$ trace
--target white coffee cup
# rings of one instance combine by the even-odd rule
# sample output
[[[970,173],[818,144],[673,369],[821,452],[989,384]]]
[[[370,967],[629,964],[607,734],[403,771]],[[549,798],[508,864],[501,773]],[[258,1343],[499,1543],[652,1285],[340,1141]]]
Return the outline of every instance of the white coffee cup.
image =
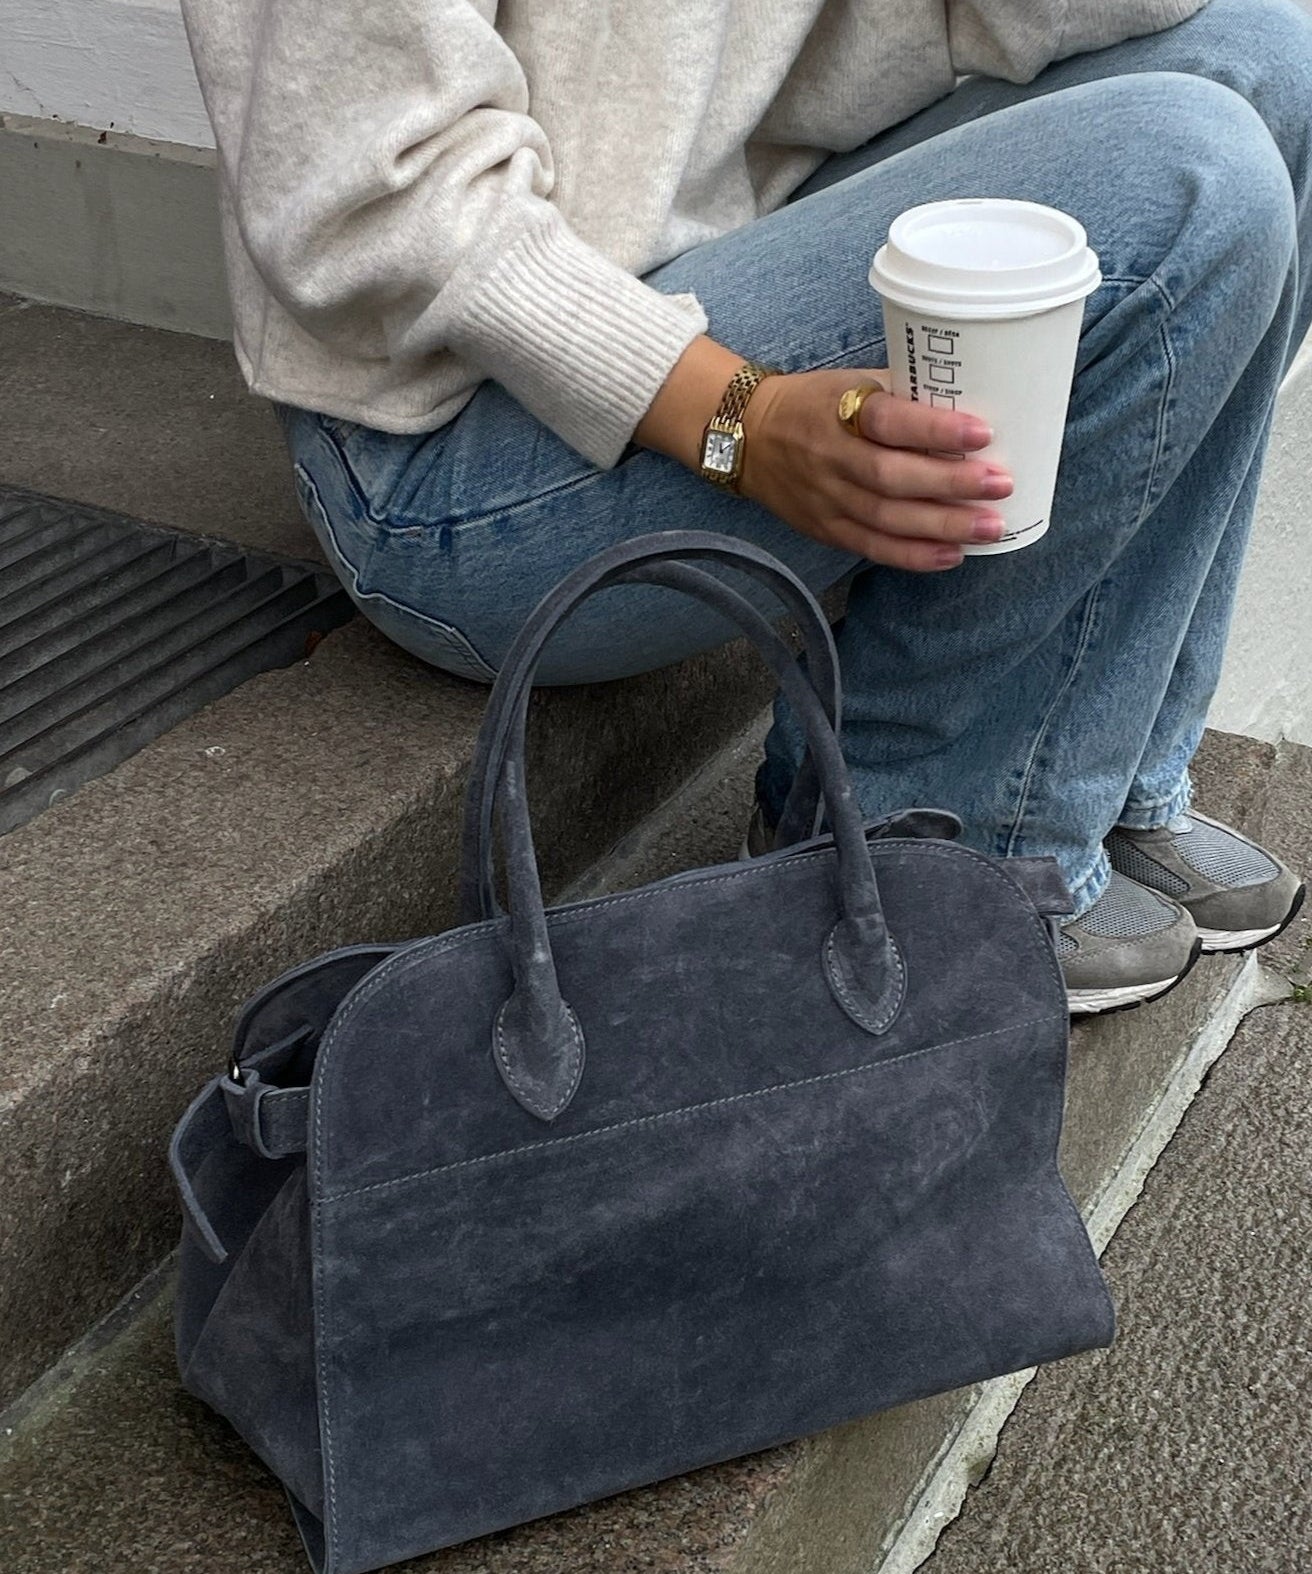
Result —
[[[894,395],[943,408],[959,408],[988,422],[995,435],[989,446],[970,455],[1006,466],[1016,485],[1011,497],[988,505],[1002,515],[1007,529],[999,542],[964,546],[968,555],[992,555],[1019,549],[1039,539],[1048,529],[1085,298],[1102,281],[1097,260],[1082,226],[1070,215],[1040,204],[1009,199],[963,198],[926,204],[904,211],[891,225],[887,241],[876,254],[868,276],[883,304],[888,359]]]

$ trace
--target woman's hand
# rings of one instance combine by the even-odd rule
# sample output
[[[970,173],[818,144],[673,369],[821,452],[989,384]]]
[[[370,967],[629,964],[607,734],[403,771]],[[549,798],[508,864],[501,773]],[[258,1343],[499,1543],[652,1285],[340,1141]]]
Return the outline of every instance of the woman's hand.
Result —
[[[961,562],[960,544],[998,539],[1003,521],[988,504],[1011,494],[1012,480],[1002,469],[973,458],[943,457],[984,448],[991,439],[987,426],[969,415],[930,408],[885,394],[873,394],[862,404],[860,439],[838,422],[837,405],[843,391],[863,381],[888,382],[886,370],[844,367],[772,376],[758,384],[743,416],[747,450],[740,489],[798,531],[835,548],[882,564],[923,571],[953,568]],[[698,471],[702,433],[743,358],[703,334],[689,345],[636,430],[634,438]]]
[[[845,552],[904,569],[930,571],[955,567],[962,561],[961,544],[994,541],[1003,533],[1003,520],[988,504],[1011,494],[1013,481],[1004,469],[968,456],[992,440],[988,425],[974,417],[876,393],[863,402],[858,421],[864,436],[856,438],[836,417],[841,393],[865,380],[888,386],[887,370],[838,368],[774,376],[759,383],[744,413],[745,462],[739,488],[798,531]]]

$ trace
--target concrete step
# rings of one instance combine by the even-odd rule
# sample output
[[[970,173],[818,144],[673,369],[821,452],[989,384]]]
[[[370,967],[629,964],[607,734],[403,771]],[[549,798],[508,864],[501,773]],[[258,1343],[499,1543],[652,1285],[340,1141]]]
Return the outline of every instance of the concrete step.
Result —
[[[0,481],[293,557],[322,559],[315,536],[300,515],[279,426],[268,403],[248,396],[229,343],[129,324],[0,294],[0,409]]]
[[[407,1565],[422,1574],[556,1574],[593,1569],[610,1574],[873,1574],[901,1574],[917,1566],[991,1456],[998,1431],[1024,1385],[1023,1376],[935,1398],[778,1449],[545,1520]],[[0,1443],[0,1565],[10,1574],[116,1574],[203,1569],[213,1574],[294,1574],[304,1562],[278,1487],[222,1423],[179,1391],[171,1361],[167,1277],[152,1284],[104,1335],[80,1349],[9,1414]],[[1085,1024],[1075,1034],[1061,1162],[1098,1243],[1110,1239],[1207,1073],[1255,1004],[1290,991],[1288,983],[1250,959],[1211,958],[1167,999],[1152,1007]],[[735,853],[757,740],[749,732],[572,888],[572,894],[617,888]],[[1199,769],[1205,802],[1311,867],[1312,848],[1283,807],[1307,791],[1309,753],[1211,735]],[[1097,1357],[1081,1357],[1042,1375],[1041,1382],[1079,1381]],[[1072,1469],[1083,1445],[1079,1433],[1066,1429],[1063,1439]],[[1037,1572],[1037,1565],[1001,1559],[988,1565]],[[1088,1568],[1068,1547],[1062,1569]],[[1233,1239],[1236,1263],[1253,1247]],[[1189,1405],[1206,1402],[1195,1383]]]
[[[1120,1574],[1131,1569],[1157,1574],[1297,1574],[1312,1567],[1312,1352],[1308,1341],[1312,1226],[1307,1160],[1312,1148],[1312,1005],[1293,1001],[1256,1011],[1242,1021],[1104,1259],[1121,1314],[1119,1344],[1104,1355],[1038,1374],[999,1438],[996,1455],[920,1574],[1072,1574]]]

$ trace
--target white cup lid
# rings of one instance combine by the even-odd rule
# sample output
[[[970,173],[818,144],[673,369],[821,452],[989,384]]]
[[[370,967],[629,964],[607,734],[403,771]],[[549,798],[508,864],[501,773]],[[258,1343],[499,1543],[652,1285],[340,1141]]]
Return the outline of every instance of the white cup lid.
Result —
[[[992,318],[1031,315],[1083,298],[1102,282],[1097,259],[1078,220],[1058,210],[1036,203],[1000,198],[964,198],[919,205],[903,212],[892,223],[887,242],[877,251],[868,276],[873,288],[902,306],[963,318]]]

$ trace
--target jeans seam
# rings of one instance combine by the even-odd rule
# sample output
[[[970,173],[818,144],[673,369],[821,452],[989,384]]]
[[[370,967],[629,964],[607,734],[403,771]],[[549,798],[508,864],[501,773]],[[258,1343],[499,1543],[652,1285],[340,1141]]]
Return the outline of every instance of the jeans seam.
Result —
[[[323,434],[332,446],[366,515],[374,524],[392,533],[460,528],[466,525],[476,525],[511,516],[557,494],[601,478],[609,472],[596,468],[584,470],[500,508],[489,509],[461,518],[456,514],[434,520],[431,516],[417,517],[406,508],[394,508],[391,502],[405,475],[399,476],[386,497],[381,500],[374,497],[347,452],[340,428],[342,424],[356,426],[360,423],[337,422],[336,418],[317,415],[316,419]]]
[[[498,670],[488,662],[471,638],[458,624],[422,611],[398,600],[381,590],[360,590],[357,582],[356,591],[352,598],[363,615],[381,628],[371,616],[368,603],[376,603],[380,609],[388,609],[404,618],[411,618],[424,629],[435,632],[438,638],[446,637],[465,655],[475,672],[452,673],[452,669],[443,667],[440,661],[431,660],[428,664],[450,674],[489,684],[495,681]],[[386,629],[383,633],[391,638]]]
[[[833,356],[811,362],[804,370],[815,370],[835,365],[847,357],[869,351],[877,345],[882,346],[886,349],[883,339],[873,339],[857,345],[850,346]]]
[[[318,482],[301,460],[293,462],[293,475],[316,505],[321,516],[327,540],[323,545],[330,564],[354,602],[366,594],[360,587],[377,548],[376,541],[368,543],[359,563],[352,560],[344,551]],[[298,501],[303,516],[318,538],[319,534],[298,486]]]
[[[1157,330],[1166,367],[1166,377],[1158,410],[1153,450],[1140,511],[1135,528],[1139,528],[1160,499],[1155,496],[1162,460],[1167,444],[1177,371],[1177,361],[1172,349],[1168,330],[1171,315],[1176,309],[1172,296],[1154,275],[1144,281],[1156,290],[1167,308],[1167,317]]]
[[[1026,763],[1013,818],[1004,843],[1003,856],[1013,856],[1025,816],[1037,768],[1037,758],[1057,710],[1078,676],[1081,663],[1090,643],[1105,580],[1100,580],[1089,593],[1070,670],[1054,695],[1036,730]]]
[[[1171,792],[1149,800],[1138,801],[1131,805],[1126,805],[1134,812],[1151,811],[1175,802],[1184,790],[1186,784],[1182,781]]]
[[[363,516],[376,526],[385,528],[388,520],[377,508],[354,464],[347,453],[342,439],[334,429],[325,423],[331,419],[315,415],[319,430],[330,446],[342,470],[347,485],[359,503]]]

